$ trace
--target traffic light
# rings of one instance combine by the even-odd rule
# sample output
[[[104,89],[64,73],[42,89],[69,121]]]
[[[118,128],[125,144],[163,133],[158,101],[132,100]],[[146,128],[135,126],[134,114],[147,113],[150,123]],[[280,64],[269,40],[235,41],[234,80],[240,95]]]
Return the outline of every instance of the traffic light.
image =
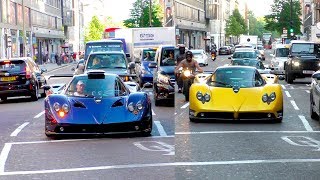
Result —
[[[290,33],[293,33],[293,28],[290,28]]]

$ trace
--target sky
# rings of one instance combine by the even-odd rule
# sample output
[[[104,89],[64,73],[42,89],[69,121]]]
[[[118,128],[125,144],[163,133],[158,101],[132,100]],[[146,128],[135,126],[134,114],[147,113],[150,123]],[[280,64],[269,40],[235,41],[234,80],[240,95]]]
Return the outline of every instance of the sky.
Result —
[[[104,10],[106,16],[110,16],[113,18],[114,22],[119,22],[129,18],[130,12],[131,7],[132,9],[132,3],[136,1],[137,0],[104,0],[105,12]],[[248,3],[248,9],[254,12],[255,16],[258,17],[266,15],[270,13],[271,9],[270,7],[273,2],[273,0],[246,0]],[[246,1],[244,0],[239,0],[242,1]]]
[[[258,17],[265,16],[265,15],[270,14],[271,10],[271,5],[273,4],[273,0],[247,0],[248,8],[249,10],[253,11],[253,12],[257,18]]]

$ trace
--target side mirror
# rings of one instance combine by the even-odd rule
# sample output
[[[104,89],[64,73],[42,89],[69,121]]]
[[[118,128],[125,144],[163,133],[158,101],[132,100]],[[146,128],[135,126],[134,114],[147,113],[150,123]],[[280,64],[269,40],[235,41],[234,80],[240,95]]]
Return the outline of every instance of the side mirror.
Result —
[[[157,63],[156,62],[152,62],[150,63],[149,63],[148,67],[151,68],[157,68]]]
[[[72,66],[71,71],[75,71],[75,68],[73,67]]]
[[[49,85],[45,85],[41,87],[45,90],[46,90],[46,91],[51,89],[51,86]]]
[[[140,91],[142,91],[145,87],[149,87],[153,85],[151,84],[153,83],[147,82],[141,87]]]
[[[140,63],[140,61],[137,57],[134,62],[136,63]]]
[[[287,56],[290,58],[294,57],[290,54]]]
[[[283,75],[279,75],[281,76],[278,76],[279,80],[285,80],[285,77]]]
[[[126,53],[126,57],[129,58],[130,58],[130,54],[128,53]]]
[[[47,70],[46,68],[41,68],[41,74],[48,71]]]
[[[228,56],[228,59],[232,59],[231,55],[229,58]]]

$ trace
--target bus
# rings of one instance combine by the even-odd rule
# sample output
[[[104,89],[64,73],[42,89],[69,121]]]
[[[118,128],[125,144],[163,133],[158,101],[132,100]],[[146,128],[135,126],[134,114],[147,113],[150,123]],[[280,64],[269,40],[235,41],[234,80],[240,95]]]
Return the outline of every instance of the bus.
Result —
[[[90,41],[86,43],[85,48],[85,52],[84,59],[85,61],[88,57],[90,53],[95,52],[99,52],[116,51],[120,51],[124,52],[124,48],[123,41],[119,40],[116,40],[104,39],[102,40]]]

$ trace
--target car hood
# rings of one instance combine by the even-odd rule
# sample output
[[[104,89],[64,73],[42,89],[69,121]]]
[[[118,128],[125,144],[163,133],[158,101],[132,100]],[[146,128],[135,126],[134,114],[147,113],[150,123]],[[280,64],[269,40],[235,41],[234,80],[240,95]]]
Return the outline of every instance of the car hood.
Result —
[[[128,73],[127,69],[121,68],[114,69],[108,68],[102,68],[97,70],[102,70],[106,72],[107,73],[115,74],[119,75],[128,74]],[[91,69],[87,71],[85,72],[90,72],[91,70]]]
[[[127,107],[127,103],[128,97],[111,97],[99,99],[92,98],[70,97],[64,96],[64,98],[60,97],[50,100],[63,104],[67,101],[64,100],[67,100],[70,107],[70,111],[66,115],[64,118],[60,118],[56,115],[55,117],[59,123],[85,124],[107,124],[116,123],[137,121],[141,115],[141,111],[136,115],[128,111]]]
[[[172,78],[173,77],[174,79],[174,72],[175,66],[160,66],[159,70],[163,73],[161,74],[168,75]]]
[[[154,61],[142,61],[142,65],[145,70],[151,74],[153,74],[153,69],[155,68],[149,68],[149,64]]]

